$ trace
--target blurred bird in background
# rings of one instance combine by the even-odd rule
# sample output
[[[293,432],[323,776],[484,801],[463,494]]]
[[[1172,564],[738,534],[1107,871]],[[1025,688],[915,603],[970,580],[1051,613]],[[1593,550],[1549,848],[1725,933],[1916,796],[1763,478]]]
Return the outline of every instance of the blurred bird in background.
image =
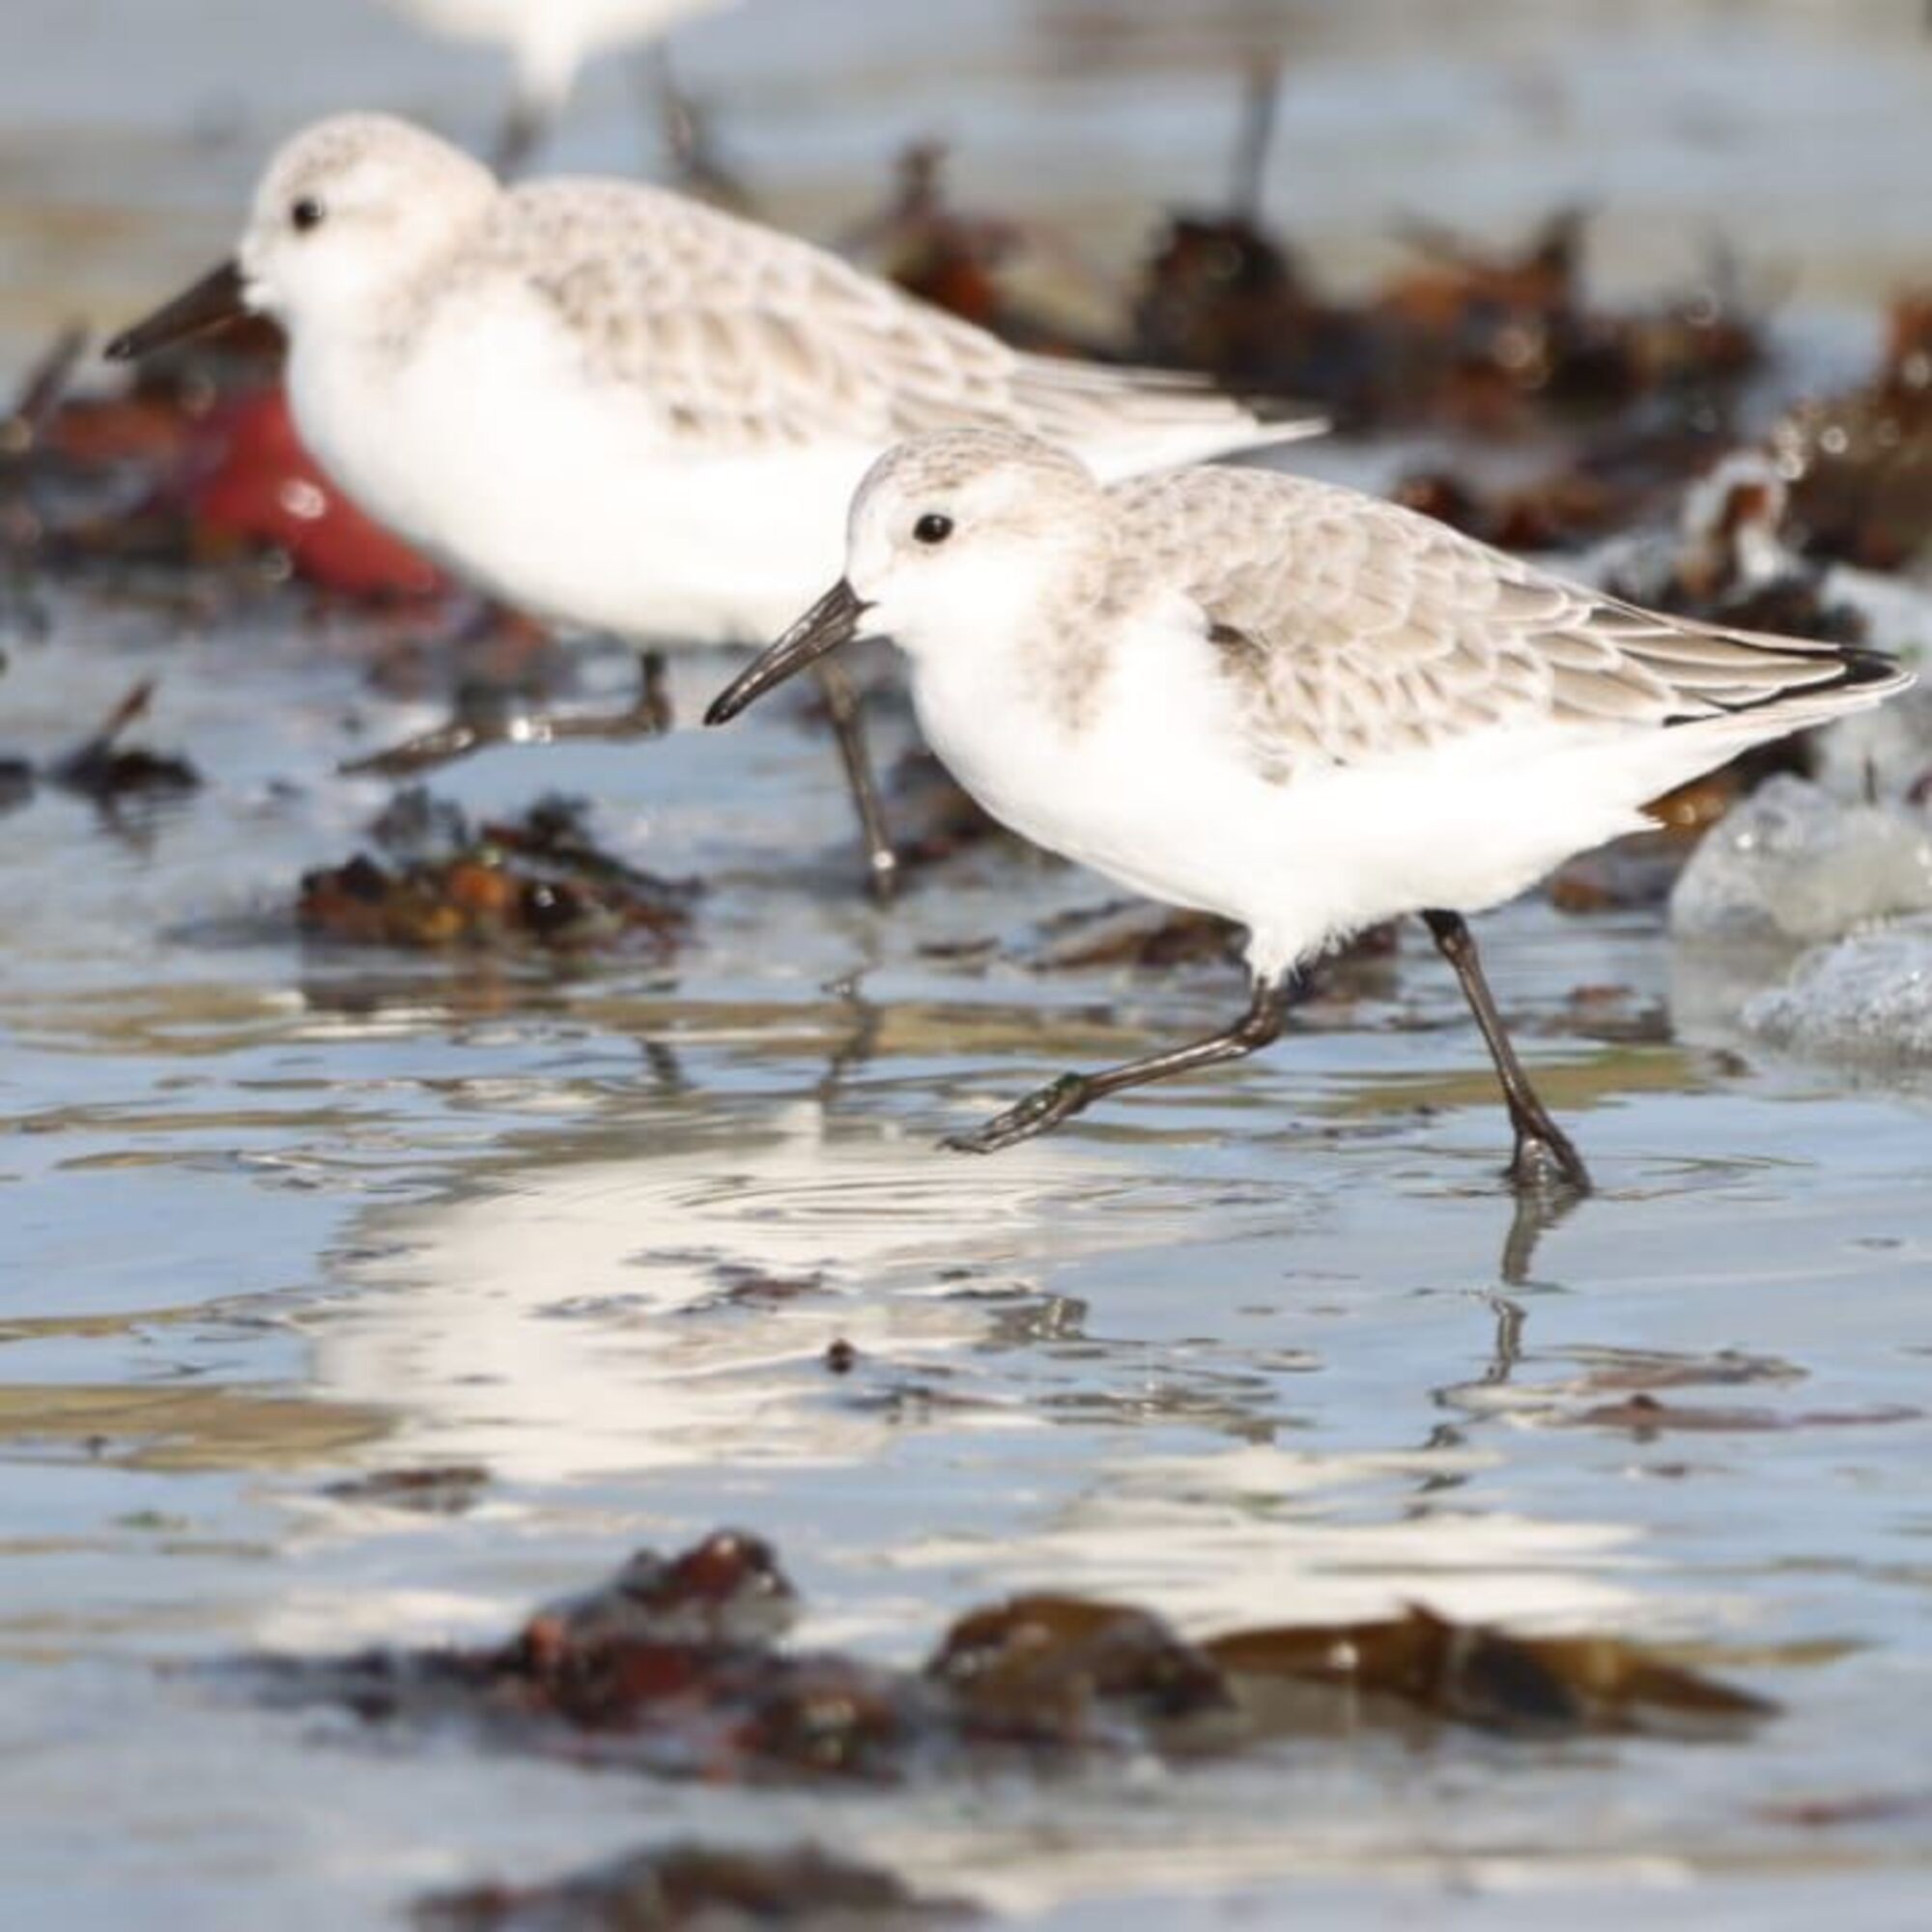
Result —
[[[517,172],[554,129],[584,61],[619,47],[655,46],[661,86],[661,103],[674,154],[695,140],[693,118],[670,79],[661,41],[677,24],[735,4],[735,0],[383,0],[385,6],[428,30],[454,38],[501,43],[508,50],[515,68],[515,92],[493,156],[499,173]]]

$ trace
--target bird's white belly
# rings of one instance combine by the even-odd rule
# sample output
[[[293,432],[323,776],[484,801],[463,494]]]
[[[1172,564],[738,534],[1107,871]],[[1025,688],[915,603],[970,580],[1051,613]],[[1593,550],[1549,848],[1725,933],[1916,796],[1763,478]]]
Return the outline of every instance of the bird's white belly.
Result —
[[[1361,926],[1429,907],[1475,913],[1517,895],[1567,856],[1633,827],[1647,781],[1573,738],[1486,737],[1444,750],[1302,772],[1283,783],[1263,778],[1233,726],[1210,659],[1156,673],[1144,658],[1084,726],[1067,728],[961,654],[915,675],[921,724],[943,761],[991,813],[1035,841],[1162,901],[1216,912],[1249,928],[1256,970],[1275,974]]]
[[[360,353],[318,354],[299,345],[290,363],[290,394],[304,440],[340,486],[372,515],[491,594],[566,628],[608,631],[644,642],[764,643],[835,581],[841,570],[845,507],[875,451],[858,443],[696,455],[668,446],[634,395],[589,382],[558,355],[540,326],[513,316],[500,323],[433,335],[415,354],[391,365]]]
[[[993,647],[978,657],[962,651],[916,668],[914,695],[922,728],[948,768],[989,812],[1030,839],[1164,902],[1200,908],[1246,922],[1257,883],[1280,871],[1280,849],[1255,827],[1256,808],[1269,806],[1268,787],[1236,756],[1220,757],[1211,720],[1188,716],[1187,692],[1121,678],[1089,719],[1064,719]]]

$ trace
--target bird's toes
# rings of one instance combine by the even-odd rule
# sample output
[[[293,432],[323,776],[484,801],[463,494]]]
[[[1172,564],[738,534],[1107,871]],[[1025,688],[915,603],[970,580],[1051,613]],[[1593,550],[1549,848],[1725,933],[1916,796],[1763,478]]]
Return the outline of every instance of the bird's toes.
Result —
[[[340,776],[403,778],[458,760],[471,753],[486,740],[484,735],[467,724],[444,725],[372,753],[339,763],[336,770]]]
[[[1521,1193],[1586,1195],[1593,1190],[1593,1181],[1578,1152],[1566,1137],[1559,1134],[1524,1133],[1518,1136],[1515,1152],[1507,1172],[1510,1183]]]
[[[1079,1074],[1067,1074],[1033,1094],[975,1130],[947,1138],[941,1146],[957,1151],[990,1153],[1051,1129],[1085,1106],[1088,1095],[1087,1083]]]

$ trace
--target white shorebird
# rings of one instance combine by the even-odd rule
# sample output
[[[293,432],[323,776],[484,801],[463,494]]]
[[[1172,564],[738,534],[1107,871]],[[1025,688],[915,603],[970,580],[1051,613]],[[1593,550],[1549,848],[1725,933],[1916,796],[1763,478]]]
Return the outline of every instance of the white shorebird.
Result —
[[[507,47],[515,70],[515,95],[497,151],[497,163],[507,171],[526,159],[560,116],[583,62],[609,49],[656,42],[681,22],[735,5],[735,0],[383,0],[385,6],[434,32],[457,39],[495,43]]]
[[[288,390],[301,437],[337,482],[376,518],[502,600],[568,628],[610,632],[641,643],[759,642],[837,570],[844,504],[877,454],[906,435],[949,424],[1007,424],[1056,438],[1114,475],[1307,432],[1320,424],[1262,426],[1245,407],[1184,377],[1026,355],[814,246],[658,188],[617,181],[555,180],[505,188],[476,160],[407,122],[358,113],[323,122],[289,141],[267,168],[238,256],[108,346],[123,360],[253,310],[272,315],[289,333]],[[892,862],[849,731],[841,742],[866,818],[875,882],[890,881]],[[479,742],[460,728],[374,764],[390,771]]]
[[[1760,743],[1880,701],[1913,681],[1889,659],[1868,652],[1684,622],[1555,579],[1426,518],[1351,492],[1264,470],[1189,469],[1105,488],[1078,459],[1011,431],[950,431],[915,438],[879,460],[850,506],[846,576],[712,704],[706,722],[724,723],[768,689],[861,632],[890,635],[911,659],[915,709],[934,750],[987,810],[1026,836],[1158,899],[1218,913],[1248,927],[1253,1002],[1226,1033],[1095,1074],[1066,1074],[950,1146],[989,1152],[1052,1127],[1106,1094],[1247,1055],[1278,1037],[1293,974],[1336,937],[1416,911],[1458,975],[1500,1076],[1515,1134],[1514,1179],[1587,1189],[1585,1165],[1529,1086],[1488,990],[1464,916],[1514,897],[1568,855],[1644,825],[1644,802]]]

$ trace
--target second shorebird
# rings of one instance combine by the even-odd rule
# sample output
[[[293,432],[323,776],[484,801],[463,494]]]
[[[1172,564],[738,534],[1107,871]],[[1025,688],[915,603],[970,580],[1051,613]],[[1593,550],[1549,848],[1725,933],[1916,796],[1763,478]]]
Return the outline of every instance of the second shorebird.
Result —
[[[497,145],[497,164],[506,172],[515,172],[549,132],[562,111],[584,61],[603,49],[654,43],[682,21],[722,10],[732,0],[384,0],[384,4],[430,29],[458,39],[499,43],[509,51],[517,76],[514,101]]]
[[[1161,900],[1218,913],[1248,927],[1252,1004],[1225,1033],[1103,1071],[1066,1074],[949,1146],[986,1153],[1044,1131],[1111,1093],[1248,1055],[1279,1036],[1295,972],[1338,937],[1406,913],[1419,913],[1458,976],[1499,1074],[1515,1136],[1513,1180],[1587,1189],[1585,1164],[1534,1093],[1502,1026],[1463,917],[1514,897],[1569,855],[1645,825],[1644,803],[1758,744],[1881,701],[1912,679],[1876,653],[1686,622],[1551,577],[1433,521],[1355,493],[1265,470],[1190,469],[1105,488],[1079,460],[1023,434],[955,430],[908,440],[875,465],[850,508],[846,577],[713,703],[706,722],[725,723],[765,691],[860,633],[892,635],[912,661],[914,704],[931,746],[988,811],[1031,838]]]
[[[1001,423],[1054,436],[1115,475],[1297,434],[1184,377],[1027,355],[807,242],[639,183],[560,179],[503,188],[483,165],[424,130],[384,115],[350,114],[321,122],[288,142],[266,169],[238,256],[107,346],[124,360],[254,310],[274,317],[289,333],[288,390],[301,437],[338,484],[375,518],[504,601],[568,628],[609,632],[643,644],[751,642],[769,637],[838,566],[844,505],[875,456],[902,436],[946,424]],[[846,690],[827,688],[880,889],[894,869]],[[472,748],[479,735],[460,724],[361,765],[392,773]]]

